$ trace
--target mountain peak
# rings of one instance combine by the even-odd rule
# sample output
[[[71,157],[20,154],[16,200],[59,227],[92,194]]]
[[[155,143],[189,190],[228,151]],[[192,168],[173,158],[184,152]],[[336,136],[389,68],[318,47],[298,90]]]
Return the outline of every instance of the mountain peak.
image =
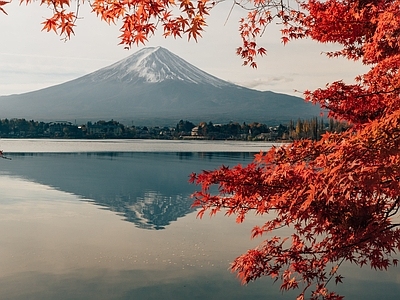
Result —
[[[245,88],[226,82],[204,72],[163,48],[144,48],[130,56],[114,64],[82,77],[57,85],[40,90],[18,95],[4,96],[0,97],[1,113],[2,118],[20,118],[42,120],[74,120],[93,121],[111,119],[130,122],[135,121],[135,125],[171,125],[184,118],[193,122],[209,121],[218,123],[231,121],[246,122],[287,122],[291,119],[314,117],[320,115],[320,108],[305,102],[301,98],[269,92],[262,92]]]
[[[160,47],[151,47],[143,48],[128,57],[88,75],[93,82],[98,82],[112,80],[119,82],[137,82],[158,83],[167,80],[178,80],[198,84],[210,84],[219,87],[231,85],[229,83],[217,78],[197,68],[166,49],[159,46]]]

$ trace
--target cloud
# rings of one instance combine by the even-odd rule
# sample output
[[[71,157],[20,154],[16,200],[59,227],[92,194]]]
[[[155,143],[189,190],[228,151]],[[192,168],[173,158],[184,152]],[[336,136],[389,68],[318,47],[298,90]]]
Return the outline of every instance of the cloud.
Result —
[[[109,60],[73,57],[68,58],[64,57],[37,55],[30,55],[16,54],[0,52],[0,83],[1,87],[0,91],[0,95],[4,95],[27,92],[66,82],[85,75],[111,63]]]
[[[65,82],[77,78],[83,74],[72,70],[69,72],[55,68],[51,69],[42,68],[33,66],[25,67],[14,64],[14,67],[5,67],[0,64],[1,71],[0,76],[0,95],[17,94],[36,90],[40,89]]]
[[[238,82],[236,84],[249,88],[263,91],[268,90],[269,90],[273,87],[281,86],[294,81],[294,79],[292,78],[281,76],[277,76],[275,77],[255,78],[251,80]]]

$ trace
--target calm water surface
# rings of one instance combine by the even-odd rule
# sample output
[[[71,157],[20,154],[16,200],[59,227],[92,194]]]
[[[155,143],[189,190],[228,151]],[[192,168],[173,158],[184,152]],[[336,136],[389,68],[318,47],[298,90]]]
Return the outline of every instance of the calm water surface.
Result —
[[[294,294],[280,294],[278,285],[265,278],[245,287],[228,271],[229,263],[237,256],[258,244],[261,240],[250,240],[251,227],[262,222],[261,218],[250,216],[243,224],[237,225],[234,219],[221,216],[199,220],[191,206],[190,194],[197,188],[187,183],[189,173],[225,165],[246,164],[252,160],[253,153],[268,149],[271,144],[222,142],[126,141],[65,141],[43,140],[0,140],[0,147],[12,160],[0,159],[0,299],[295,299]],[[400,273],[398,267],[385,272],[375,272],[350,266],[343,266],[344,284],[337,289],[351,299],[397,299],[400,292]]]

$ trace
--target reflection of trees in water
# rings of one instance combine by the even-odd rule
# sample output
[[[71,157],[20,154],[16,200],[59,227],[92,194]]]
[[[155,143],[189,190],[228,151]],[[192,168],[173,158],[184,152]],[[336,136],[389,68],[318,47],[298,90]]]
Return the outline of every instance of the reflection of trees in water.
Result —
[[[41,157],[46,156],[58,156],[62,157],[69,156],[85,156],[88,158],[94,158],[111,160],[121,158],[133,158],[139,155],[158,156],[168,156],[173,154],[181,160],[185,160],[186,159],[190,160],[194,158],[197,159],[204,159],[208,160],[215,159],[243,160],[248,161],[252,159],[256,153],[252,152],[177,152],[173,153],[167,152],[153,152],[149,153],[139,152],[116,152],[107,151],[103,152],[98,152],[76,153],[13,153],[12,156],[21,157],[30,157],[37,156]]]
[[[209,159],[207,160],[216,159],[226,159],[226,158],[239,161],[248,160],[253,158],[255,153],[251,152],[177,152],[176,154],[181,160],[186,159],[191,159],[195,157],[201,159]]]
[[[144,229],[153,229],[158,230],[163,229],[172,222],[194,210],[191,208],[192,200],[189,196],[177,195],[165,196],[158,192],[154,191],[148,191],[144,193],[143,197],[133,197],[133,200],[130,195],[116,195],[115,198],[109,198],[98,196],[94,201],[94,203],[114,212],[121,216],[123,216],[126,221],[134,223],[138,227]]]

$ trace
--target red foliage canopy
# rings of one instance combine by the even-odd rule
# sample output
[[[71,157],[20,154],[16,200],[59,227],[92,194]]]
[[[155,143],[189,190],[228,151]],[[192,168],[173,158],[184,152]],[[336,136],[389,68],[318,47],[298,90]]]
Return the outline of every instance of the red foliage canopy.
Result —
[[[300,141],[257,155],[254,163],[244,167],[224,168],[192,176],[191,181],[201,185],[202,190],[194,194],[196,200],[195,205],[201,207],[200,216],[208,209],[212,214],[223,208],[228,215],[235,214],[238,222],[242,222],[249,211],[254,211],[258,214],[270,214],[269,220],[253,229],[253,236],[267,235],[266,240],[258,247],[237,258],[232,265],[232,270],[237,272],[245,283],[264,275],[282,280],[281,289],[285,290],[303,287],[298,299],[303,299],[308,288],[314,285],[310,299],[341,299],[342,297],[327,290],[327,284],[334,276],[336,283],[341,282],[343,277],[336,272],[343,261],[348,261],[361,266],[367,264],[376,269],[386,269],[398,260],[392,256],[400,249],[400,219],[398,213],[400,206],[399,166],[400,132],[399,70],[400,64],[400,1],[341,1],[337,0],[300,2],[300,10],[294,12],[288,7],[282,8],[283,31],[283,42],[307,36],[321,43],[332,42],[342,45],[342,50],[327,54],[331,56],[342,56],[351,60],[360,60],[371,67],[368,73],[358,76],[354,85],[339,81],[312,92],[306,90],[305,98],[329,110],[329,116],[351,122],[354,126],[351,130],[341,134],[325,134],[320,141]],[[290,227],[294,233],[289,237],[274,236],[273,232],[282,227]],[[245,22],[260,24],[257,20],[266,10],[255,9]],[[208,188],[213,185],[219,185],[219,194],[211,195]],[[239,54],[246,58],[248,54],[240,48]]]
[[[285,2],[274,0],[237,0],[233,4],[245,8],[246,15],[238,22],[242,45],[236,49],[246,65],[256,67],[255,56],[266,54],[266,50],[258,45],[258,41],[266,26],[275,21],[281,24],[282,42],[307,37],[322,43],[335,43],[342,46],[341,50],[327,54],[332,57],[341,56],[351,60],[358,60],[371,67],[367,73],[358,76],[351,85],[338,81],[318,90],[305,92],[305,100],[318,103],[329,110],[329,116],[353,123],[352,129],[342,134],[325,134],[320,141],[298,141],[257,155],[253,163],[245,167],[239,165],[232,168],[224,168],[191,175],[191,182],[201,185],[201,190],[193,195],[201,217],[207,210],[214,214],[221,210],[237,216],[237,221],[242,223],[247,213],[253,211],[261,215],[270,214],[265,223],[253,229],[253,237],[263,235],[266,239],[258,248],[248,251],[233,262],[232,267],[245,283],[263,276],[269,276],[281,281],[281,289],[285,290],[303,287],[298,299],[304,299],[306,290],[311,287],[310,299],[341,299],[342,297],[327,290],[327,283],[334,277],[337,284],[343,277],[337,273],[342,261],[348,261],[361,266],[367,264],[376,269],[385,269],[398,263],[393,255],[400,250],[399,210],[400,206],[400,97],[400,0],[296,0]],[[122,19],[120,42],[127,47],[146,42],[160,25],[165,36],[199,38],[206,23],[206,17],[216,3],[210,0],[92,0],[93,12],[110,24]],[[51,17],[43,21],[44,30],[55,32],[69,38],[73,32],[78,11],[69,9],[71,0],[41,0],[41,4],[48,5],[52,10]],[[286,237],[274,236],[274,231],[282,227],[291,228],[293,235]],[[211,194],[209,188],[215,184],[220,188],[218,194]],[[4,12],[3,7],[8,2],[0,1],[0,10]],[[20,0],[28,4],[33,0]]]

